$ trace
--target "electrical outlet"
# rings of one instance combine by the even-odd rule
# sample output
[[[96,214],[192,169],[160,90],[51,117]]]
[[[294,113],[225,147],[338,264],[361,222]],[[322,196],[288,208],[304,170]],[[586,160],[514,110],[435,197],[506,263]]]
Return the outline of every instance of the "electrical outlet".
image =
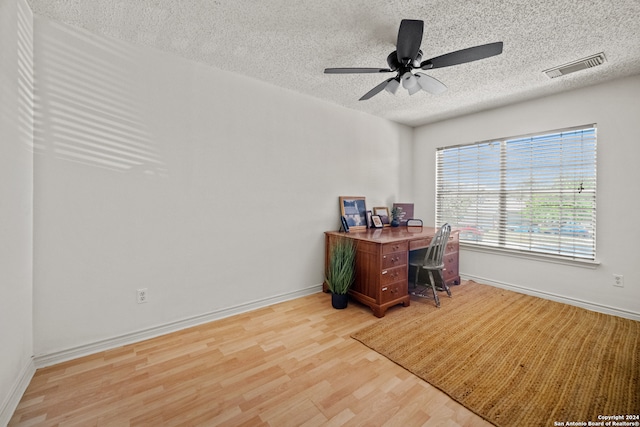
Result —
[[[614,278],[614,281],[613,286],[620,287],[624,287],[624,280],[623,275],[619,274],[613,274]]]
[[[137,289],[137,303],[140,304],[148,302],[148,292],[147,288],[143,288],[141,289]]]

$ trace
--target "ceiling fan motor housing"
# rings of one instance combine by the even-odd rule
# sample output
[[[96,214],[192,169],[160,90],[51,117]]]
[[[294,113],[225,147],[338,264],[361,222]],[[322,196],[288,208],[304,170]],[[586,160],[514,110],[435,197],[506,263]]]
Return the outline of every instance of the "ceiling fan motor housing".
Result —
[[[387,59],[387,63],[389,67],[392,71],[396,71],[399,67],[400,65],[397,59],[397,54],[395,50],[388,55]]]

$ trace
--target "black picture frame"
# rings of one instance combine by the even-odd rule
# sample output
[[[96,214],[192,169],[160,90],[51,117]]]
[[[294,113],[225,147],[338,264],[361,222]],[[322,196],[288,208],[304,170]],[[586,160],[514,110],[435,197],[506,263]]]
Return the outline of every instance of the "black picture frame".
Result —
[[[372,223],[373,228],[383,228],[384,226],[382,220],[379,215],[371,215]]]
[[[341,230],[347,233],[348,233],[350,228],[345,217],[343,216],[341,216]]]

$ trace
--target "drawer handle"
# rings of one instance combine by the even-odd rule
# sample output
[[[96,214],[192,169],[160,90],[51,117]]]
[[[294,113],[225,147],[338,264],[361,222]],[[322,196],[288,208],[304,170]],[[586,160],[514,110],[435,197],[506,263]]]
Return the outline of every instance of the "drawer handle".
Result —
[[[386,287],[382,288],[382,291],[387,291],[387,289],[389,288]]]
[[[384,275],[388,273],[387,269],[386,271],[385,269],[383,272],[382,270],[382,275]]]

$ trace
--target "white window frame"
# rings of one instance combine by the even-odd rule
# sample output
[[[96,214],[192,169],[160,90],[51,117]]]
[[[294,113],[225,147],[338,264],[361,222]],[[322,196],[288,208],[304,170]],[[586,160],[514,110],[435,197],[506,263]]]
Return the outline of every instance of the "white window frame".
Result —
[[[591,124],[581,126],[532,134],[440,148],[436,149],[436,225],[448,223],[458,230],[461,245],[479,250],[496,250],[521,256],[548,257],[559,260],[596,263],[596,213],[597,125]]]

